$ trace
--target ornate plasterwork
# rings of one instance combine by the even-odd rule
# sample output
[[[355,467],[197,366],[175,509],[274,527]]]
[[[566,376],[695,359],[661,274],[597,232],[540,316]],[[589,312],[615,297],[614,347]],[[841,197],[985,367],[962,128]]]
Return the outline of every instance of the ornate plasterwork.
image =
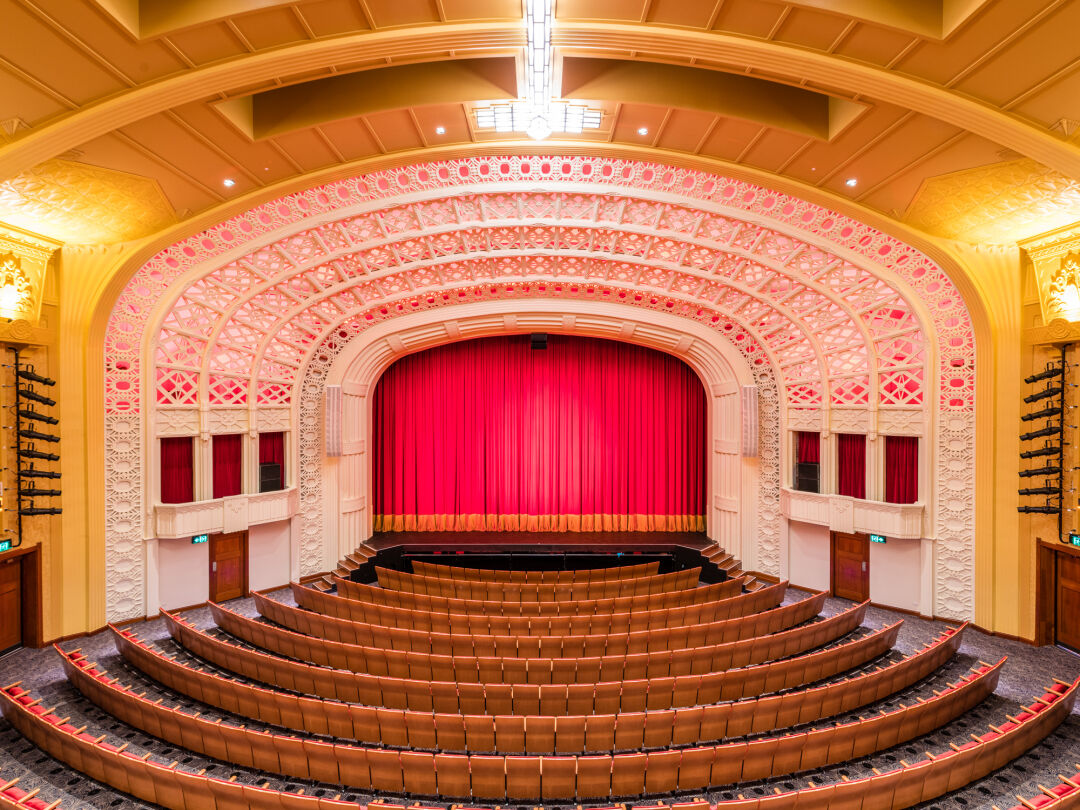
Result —
[[[979,244],[1013,244],[1039,233],[1074,222],[1080,209],[1080,182],[1027,158],[973,168],[928,179],[921,186],[904,217],[907,223],[939,236]]]
[[[1025,331],[1024,336],[1025,342],[1035,345],[1057,345],[1080,342],[1080,322],[1070,322],[1063,319],[1056,319],[1046,326],[1036,327]]]
[[[32,325],[38,322],[48,262],[60,244],[39,234],[26,231],[6,223],[0,223],[0,318],[27,322]]]
[[[1051,324],[1055,321],[1080,321],[1080,221],[1068,226],[1044,233],[1021,242],[1020,246],[1028,255],[1034,266],[1043,324]],[[1079,206],[1072,211],[1074,218],[1080,210]]]
[[[11,253],[0,253],[0,317],[25,320],[27,316],[33,317],[35,313],[34,298],[34,291],[27,273],[22,269],[22,259]]]
[[[752,365],[773,368],[777,401],[790,410],[804,406],[847,405],[860,412],[877,407],[917,407],[974,418],[974,338],[962,297],[942,270],[910,246],[853,219],[751,183],[656,164],[584,157],[485,157],[418,165],[341,180],[256,207],[159,253],[135,275],[120,297],[106,336],[106,408],[111,416],[144,411],[143,373],[152,371],[153,401],[179,407],[302,405],[309,390],[303,370],[319,345],[359,311],[370,322],[478,296],[569,296],[652,307],[702,322],[757,350]],[[939,567],[940,592],[964,595],[954,616],[971,614],[970,557],[974,542],[972,521],[937,523],[942,553],[956,564]],[[107,519],[109,558],[142,532],[109,509]],[[318,415],[299,407],[300,455],[307,453],[305,431],[318,435]],[[759,567],[772,567],[780,531],[761,542]],[[159,329],[150,368],[138,348],[146,329]],[[780,431],[762,440],[762,455],[780,452]],[[968,485],[957,489],[973,516],[975,494]],[[161,298],[170,301],[161,321],[149,319]],[[974,435],[950,438],[973,453]],[[778,499],[779,474],[762,498]],[[301,491],[301,510],[322,496]],[[311,472],[302,462],[298,480]],[[109,616],[119,617],[109,596]]]
[[[134,239],[157,231],[175,221],[174,212],[156,181],[140,176],[68,160],[51,159],[0,183],[0,220],[20,227],[29,228],[65,243],[109,243]]]

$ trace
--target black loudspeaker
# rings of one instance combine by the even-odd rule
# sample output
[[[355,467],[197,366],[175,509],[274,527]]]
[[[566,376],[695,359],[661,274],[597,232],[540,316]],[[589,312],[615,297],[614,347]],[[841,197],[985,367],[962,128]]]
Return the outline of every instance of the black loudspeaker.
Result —
[[[282,480],[282,468],[280,464],[271,462],[259,464],[259,472],[260,476],[259,487],[259,492],[264,492],[277,491],[283,489]]]
[[[547,349],[548,345],[548,337],[547,333],[532,333],[530,336],[530,341],[531,349],[536,350],[540,350]]]
[[[794,490],[800,491],[817,493],[820,491],[819,486],[819,474],[820,464],[811,462],[796,463],[795,470]]]

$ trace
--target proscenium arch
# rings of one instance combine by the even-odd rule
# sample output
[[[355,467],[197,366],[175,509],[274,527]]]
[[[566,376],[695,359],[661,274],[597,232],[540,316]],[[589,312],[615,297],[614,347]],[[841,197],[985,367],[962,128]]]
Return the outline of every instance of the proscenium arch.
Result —
[[[774,75],[868,97],[926,114],[1019,152],[1073,178],[1080,178],[1080,149],[1029,123],[956,92],[882,68],[792,46],[722,33],[626,23],[579,23],[559,21],[552,39],[557,46],[604,51],[647,53],[661,60],[683,62],[689,56],[716,63],[743,65],[765,75]],[[525,33],[520,21],[445,23],[425,27],[421,35],[414,27],[349,35],[285,46],[202,67],[128,90],[72,113],[0,148],[0,172],[10,177],[94,138],[161,111],[206,97],[207,86],[226,93],[289,75],[301,75],[327,65],[437,58],[449,52],[507,52],[525,45]]]
[[[341,458],[319,457],[322,481],[308,481],[309,486],[322,486],[322,513],[317,536],[299,538],[301,557],[330,567],[370,535],[373,457],[371,435],[374,387],[388,367],[404,356],[447,343],[499,335],[524,334],[534,331],[603,338],[646,346],[677,358],[692,369],[705,389],[707,427],[706,446],[706,516],[709,536],[723,536],[733,554],[756,555],[755,535],[760,524],[759,483],[762,472],[757,458],[742,458],[739,452],[740,412],[738,389],[761,381],[728,339],[705,326],[668,313],[654,312],[615,302],[594,303],[565,299],[535,298],[459,303],[436,310],[403,315],[360,332],[345,342],[328,362],[311,363],[298,386],[302,410],[305,396],[317,400],[326,385],[343,385],[344,402]],[[763,397],[762,434],[779,430],[774,398]],[[765,460],[771,475],[778,475],[776,458]],[[738,501],[738,510],[730,509],[731,500]],[[314,461],[301,456],[299,463]],[[719,509],[718,501],[729,505]]]
[[[675,166],[615,160],[609,158],[547,156],[551,160],[580,168],[586,165],[600,172],[619,167],[629,174],[615,180],[625,188],[634,188],[645,194],[669,193],[673,187],[691,201],[711,194],[718,198],[722,187],[730,190],[735,208],[742,204],[744,194],[756,190],[755,202],[745,204],[760,216],[761,205],[784,207],[774,216],[802,234],[826,217],[844,231],[825,238],[838,249],[869,259],[876,250],[889,260],[910,260],[934,285],[946,286],[963,307],[963,299],[950,284],[940,266],[933,264],[910,245],[887,236],[865,222],[876,218],[852,219],[797,197],[739,180],[698,173]],[[207,264],[206,255],[217,257],[214,262],[230,251],[238,254],[249,248],[252,242],[301,229],[305,222],[339,206],[317,187],[280,200],[277,204],[262,205],[221,223],[202,234],[178,242],[145,264],[121,295],[116,310],[119,321],[131,324],[153,309],[160,295],[155,295],[155,284],[164,292],[172,281],[201,264]],[[942,532],[938,531],[939,544],[952,556],[942,560],[944,575],[956,588],[944,587],[941,612],[966,615],[970,611],[970,566],[967,561],[973,539],[964,539],[941,522],[947,518],[953,527],[972,525],[971,484],[963,476],[971,469],[970,451],[965,467],[953,475],[958,495],[947,505],[952,513],[936,518],[938,530],[953,531],[953,536],[942,540]],[[142,439],[136,424],[142,419],[131,408],[127,413],[112,412],[106,415],[107,428],[126,446],[137,446]],[[117,538],[115,531],[109,560],[118,560],[130,568],[138,564],[134,556],[141,553],[141,533],[125,518],[125,526],[132,533],[126,538]],[[939,435],[939,445],[967,447],[973,433],[974,417],[970,409],[948,419],[949,435]],[[364,176],[365,183],[386,183],[389,190],[398,182],[395,178],[416,178],[424,166],[404,166],[401,169]],[[483,166],[486,161],[493,167],[499,161],[512,161],[508,156],[473,159],[445,164],[425,164],[430,171]],[[460,185],[455,174],[443,178],[432,175],[430,182],[445,187]],[[112,381],[140,379],[140,368],[146,368],[136,357],[138,367]],[[127,484],[142,477],[141,458],[133,475],[118,483]],[[345,187],[353,180],[339,180],[326,187],[330,189]],[[135,435],[118,436],[117,424]],[[121,499],[129,510],[132,505],[131,496]],[[539,162],[542,158],[531,154],[524,159]],[[108,476],[110,484],[126,475]],[[961,353],[973,351],[973,346],[961,346]],[[265,224],[256,217],[267,216]],[[136,607],[128,601],[127,610]],[[154,282],[153,273],[162,277]]]

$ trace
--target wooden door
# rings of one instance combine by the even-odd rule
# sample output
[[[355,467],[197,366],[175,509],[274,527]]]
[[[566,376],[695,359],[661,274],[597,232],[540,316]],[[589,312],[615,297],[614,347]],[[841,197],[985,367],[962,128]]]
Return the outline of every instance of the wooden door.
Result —
[[[1057,556],[1056,589],[1056,642],[1080,652],[1080,556],[1059,552]]]
[[[236,532],[228,534],[212,535],[210,539],[210,585],[209,592],[211,601],[219,602],[247,595],[247,532]]]
[[[23,644],[22,590],[21,585],[22,573],[21,558],[13,558],[0,563],[0,654]]]
[[[835,596],[859,602],[869,599],[869,539],[867,535],[832,532],[832,590]]]

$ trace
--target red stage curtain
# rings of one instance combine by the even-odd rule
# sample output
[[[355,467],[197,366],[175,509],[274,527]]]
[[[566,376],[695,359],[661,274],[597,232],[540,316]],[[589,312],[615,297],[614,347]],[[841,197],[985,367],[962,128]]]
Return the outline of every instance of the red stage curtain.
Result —
[[[194,501],[193,448],[192,437],[168,437],[160,439],[161,481],[161,503],[187,503]]]
[[[865,498],[866,465],[866,446],[865,436],[860,434],[837,434],[838,488],[838,494],[859,498]]]
[[[549,531],[640,530],[703,530],[705,495],[705,393],[693,370],[669,355],[629,344],[589,338],[550,335],[547,350],[532,350],[528,335],[465,341],[431,349],[400,359],[380,378],[375,391],[373,428],[375,521],[377,530],[524,530]]]
[[[242,462],[242,434],[228,434],[226,435],[216,435],[212,437],[212,446],[213,476],[212,480],[213,498],[220,498],[240,494],[242,486],[241,478]]]
[[[918,438],[911,436],[885,436],[885,501],[893,503],[915,503],[918,499],[919,471]]]
[[[797,463],[820,463],[820,434],[817,432],[800,431],[796,433],[796,459]]]
[[[259,464],[274,463],[281,465],[284,469],[284,434],[281,432],[273,432],[269,433],[260,433],[258,441]]]

